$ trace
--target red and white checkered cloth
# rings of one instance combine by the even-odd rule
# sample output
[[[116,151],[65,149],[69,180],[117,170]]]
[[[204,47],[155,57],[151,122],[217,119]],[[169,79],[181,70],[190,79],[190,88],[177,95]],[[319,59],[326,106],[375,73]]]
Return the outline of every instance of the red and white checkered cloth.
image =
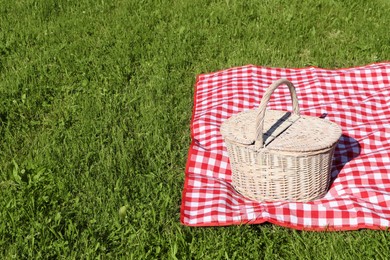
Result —
[[[299,69],[268,68],[250,65],[198,76],[196,86],[191,127],[192,142],[189,150],[181,209],[181,223],[190,226],[218,226],[249,223],[251,224],[267,222],[296,229],[313,230],[351,230],[363,228],[376,229],[385,229],[390,227],[390,63],[379,63],[362,67],[334,70],[329,70],[312,67]],[[342,127],[343,134],[336,149],[332,170],[333,181],[327,195],[322,199],[307,203],[294,203],[284,202],[260,203],[247,199],[235,191],[231,185],[231,171],[227,152],[219,131],[221,123],[232,115],[242,111],[258,107],[261,98],[266,88],[278,78],[286,78],[294,83],[300,103],[301,114],[319,117],[325,114],[327,119],[337,123]],[[274,92],[268,107],[277,110],[291,111],[290,95],[286,86],[281,86]]]

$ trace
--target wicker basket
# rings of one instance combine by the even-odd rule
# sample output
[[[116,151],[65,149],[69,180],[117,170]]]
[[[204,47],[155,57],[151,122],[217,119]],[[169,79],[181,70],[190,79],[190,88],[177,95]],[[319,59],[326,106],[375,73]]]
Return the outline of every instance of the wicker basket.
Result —
[[[247,197],[259,201],[291,201],[302,202],[309,201],[323,197],[327,192],[330,181],[330,174],[333,154],[336,145],[341,135],[341,128],[336,124],[324,119],[300,115],[298,101],[293,83],[285,79],[280,79],[272,84],[265,92],[258,109],[242,112],[227,119],[221,126],[221,133],[224,139],[229,156],[232,172],[232,184],[237,191]],[[290,91],[293,107],[293,113],[271,110],[265,110],[271,95],[277,87],[284,84],[288,85]]]

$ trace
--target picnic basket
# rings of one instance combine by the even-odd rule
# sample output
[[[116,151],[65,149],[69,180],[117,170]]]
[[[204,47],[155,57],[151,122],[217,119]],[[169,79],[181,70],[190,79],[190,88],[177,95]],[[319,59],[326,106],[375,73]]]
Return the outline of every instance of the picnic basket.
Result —
[[[325,119],[300,115],[299,105],[294,85],[286,79],[280,79],[269,86],[262,98],[258,108],[241,112],[232,116],[222,123],[220,130],[226,146],[229,157],[232,173],[232,185],[240,193],[246,197],[259,201],[286,201],[305,202],[321,198],[326,194],[330,181],[333,154],[338,141],[342,133],[338,125]],[[288,85],[292,101],[292,113],[288,112],[272,110],[265,110],[273,92],[281,85]]]

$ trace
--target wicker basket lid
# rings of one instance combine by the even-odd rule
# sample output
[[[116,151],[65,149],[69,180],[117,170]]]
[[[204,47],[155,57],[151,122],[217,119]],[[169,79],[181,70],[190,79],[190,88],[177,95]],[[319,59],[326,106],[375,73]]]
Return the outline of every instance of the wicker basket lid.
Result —
[[[277,81],[268,88],[261,101],[259,108],[242,112],[232,116],[221,125],[221,133],[225,140],[247,146],[251,146],[257,150],[263,148],[274,150],[290,152],[312,152],[325,149],[334,145],[338,140],[342,133],[341,128],[336,124],[328,120],[315,117],[304,116],[300,115],[298,101],[294,86],[287,79],[282,79]],[[271,110],[265,110],[271,95],[276,88],[281,84],[285,84],[289,87],[293,104],[293,113],[287,112]]]
[[[293,152],[310,152],[325,149],[330,147],[337,142],[341,135],[341,130],[338,125],[328,120],[314,117],[304,116],[298,116],[287,112],[271,110],[267,110],[265,114],[263,133],[264,148],[275,150]],[[221,129],[221,133],[225,139],[244,145],[255,145],[256,137],[256,118],[259,111],[257,109],[243,112],[231,117],[222,124]]]

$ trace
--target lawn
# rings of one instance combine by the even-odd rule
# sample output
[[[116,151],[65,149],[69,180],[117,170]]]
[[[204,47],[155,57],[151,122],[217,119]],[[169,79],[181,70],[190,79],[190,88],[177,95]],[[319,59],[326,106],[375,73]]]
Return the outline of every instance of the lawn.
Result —
[[[196,75],[246,64],[277,67],[304,67],[343,68],[390,60],[390,3],[385,0],[333,0],[217,1],[53,0],[0,0],[0,259],[33,259],[37,258],[68,259],[112,258],[140,259],[385,259],[390,253],[390,232],[367,230],[327,233],[297,231],[268,224],[223,227],[191,228],[180,224],[179,215],[186,159],[190,141],[190,122],[193,100],[193,91]]]

